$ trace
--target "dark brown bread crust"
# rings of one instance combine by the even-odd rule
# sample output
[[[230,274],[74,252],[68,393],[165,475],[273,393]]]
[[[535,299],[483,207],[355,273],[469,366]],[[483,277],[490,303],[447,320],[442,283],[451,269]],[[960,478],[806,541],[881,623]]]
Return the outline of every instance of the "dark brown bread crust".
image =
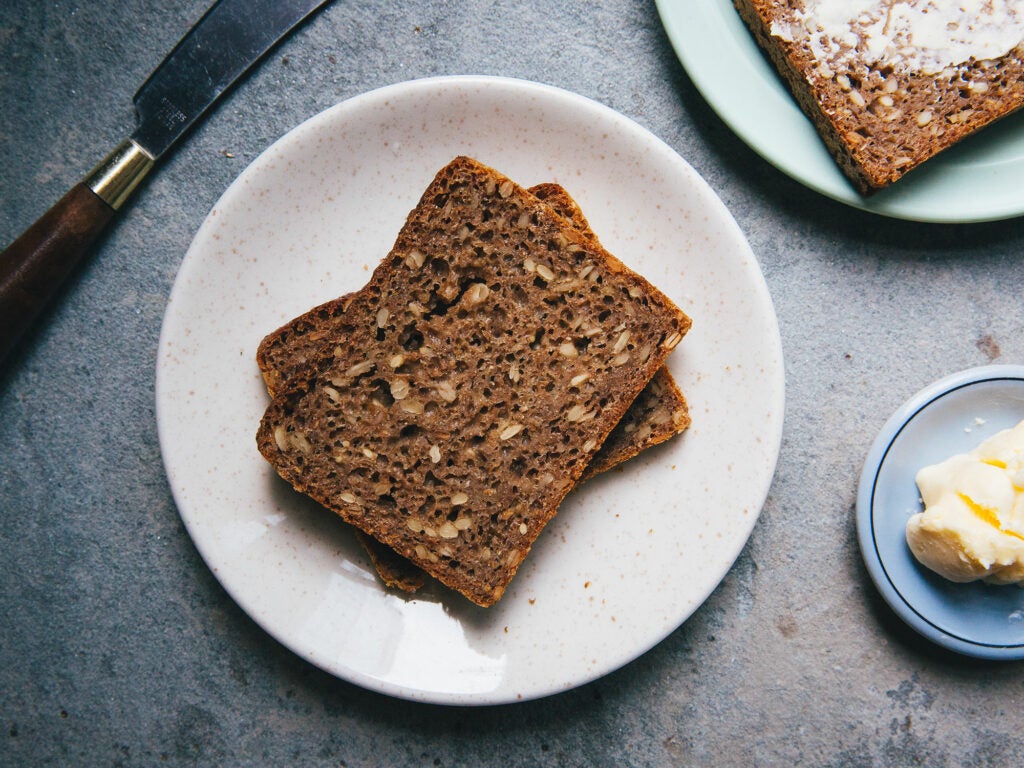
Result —
[[[936,76],[871,67],[865,64],[844,72],[821,67],[811,52],[807,39],[790,41],[771,34],[772,22],[790,22],[794,7],[802,7],[800,0],[734,0],[734,5],[808,117],[812,120],[827,146],[845,174],[862,194],[869,195],[893,183],[912,169],[971,134],[1024,106],[1024,45],[995,62],[972,62],[949,68]]]
[[[257,435],[258,448],[286,480],[476,603],[489,606],[500,597],[533,542],[609,432],[691,323],[662,293],[572,228],[545,204],[503,176],[467,158],[458,158],[438,174],[403,228],[391,253],[347,305],[343,325],[333,332],[325,354],[311,362],[309,379],[289,384],[271,401]]]
[[[310,364],[323,350],[324,344],[328,342],[333,331],[344,326],[344,313],[356,294],[346,294],[340,297],[322,303],[269,334],[262,340],[257,350],[256,359],[269,393],[273,397],[283,390],[288,382],[300,377]]]

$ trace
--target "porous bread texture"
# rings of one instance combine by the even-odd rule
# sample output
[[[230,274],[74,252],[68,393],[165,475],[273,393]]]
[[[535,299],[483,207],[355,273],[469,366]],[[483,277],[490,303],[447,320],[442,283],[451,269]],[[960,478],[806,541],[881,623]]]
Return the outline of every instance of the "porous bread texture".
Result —
[[[581,479],[587,479],[608,470],[687,429],[691,421],[686,400],[666,367],[662,366],[634,401],[588,465]],[[333,324],[341,323],[340,316],[351,297],[347,295],[316,307],[265,337],[257,350],[257,361],[271,395],[289,379],[302,373],[310,358],[316,356]],[[389,587],[408,592],[418,591],[425,583],[424,572],[377,540],[358,531],[358,538],[382,581]],[[568,192],[560,184],[544,183],[529,188],[529,192],[545,202],[583,234],[597,242],[597,238],[582,210]]]
[[[1024,46],[1019,46],[1002,58],[991,61],[969,61],[932,76],[892,65],[878,66],[857,58],[857,64],[839,67],[817,61],[806,35],[789,40],[772,30],[801,28],[792,23],[795,11],[804,7],[802,0],[734,0],[734,5],[808,117],[812,120],[833,157],[858,191],[866,196],[885,188],[927,160],[984,127],[1024,106]]]
[[[585,480],[615,467],[649,447],[653,447],[686,430],[691,422],[686,401],[667,368],[663,365],[633,402],[626,414],[615,427],[595,456],[590,460],[580,480]],[[406,592],[417,592],[425,583],[425,575],[423,571],[385,545],[357,530],[359,539],[383,583],[389,587]]]
[[[258,448],[285,480],[480,606],[490,605],[500,598],[532,544],[614,425],[691,325],[689,319],[665,295],[571,227],[548,206],[504,176],[468,158],[458,158],[439,172],[404,225],[395,245],[364,288],[352,296],[322,355],[310,363],[307,378],[288,383],[271,401],[257,433]]]

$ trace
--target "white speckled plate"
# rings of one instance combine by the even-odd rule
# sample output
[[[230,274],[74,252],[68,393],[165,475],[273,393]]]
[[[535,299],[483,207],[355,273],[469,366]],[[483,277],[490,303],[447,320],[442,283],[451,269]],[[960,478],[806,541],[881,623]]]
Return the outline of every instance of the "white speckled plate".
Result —
[[[996,660],[1024,659],[1024,591],[1014,586],[994,586],[981,583],[958,584],[946,580],[917,563],[906,542],[905,533],[908,518],[923,509],[915,479],[918,470],[972,449],[997,432],[1014,426],[1024,418],[1024,365],[995,365],[970,369],[942,379],[914,395],[885,424],[867,456],[860,481],[857,504],[858,537],[865,564],[880,593],[898,615],[923,636],[944,647],[969,656]]]
[[[747,541],[768,491],[778,454],[783,416],[782,354],[776,319],[758,264],[732,218],[703,180],[670,148],[639,126],[604,106],[562,90],[507,78],[460,77],[422,80],[392,86],[348,100],[304,123],[271,146],[232,184],[205,220],[181,266],[165,317],[158,358],[157,409],[161,445],[170,484],[185,524],[203,558],[238,604],[279,641],[323,669],[362,686],[409,699],[458,704],[493,704],[542,696],[578,686],[631,661],[680,625],[713,591]],[[343,522],[286,487],[256,450],[254,434],[268,400],[253,355],[262,336],[317,303],[360,287],[390,247],[410,209],[437,171],[457,154],[470,154],[526,185],[558,181],[576,198],[607,248],[656,283],[695,319],[693,330],[671,356],[671,368],[692,405],[693,427],[683,436],[578,489],[540,538],[500,603],[486,611],[434,584],[413,598],[385,591]]]
[[[962,223],[1003,219],[1024,214],[1024,112],[1009,117],[930,161],[890,188],[867,199],[860,195],[844,177],[816,132],[758,46],[729,0],[656,0],[660,16],[678,56],[697,88],[726,124],[757,153],[786,174],[814,190],[853,207],[896,218],[933,222]]]

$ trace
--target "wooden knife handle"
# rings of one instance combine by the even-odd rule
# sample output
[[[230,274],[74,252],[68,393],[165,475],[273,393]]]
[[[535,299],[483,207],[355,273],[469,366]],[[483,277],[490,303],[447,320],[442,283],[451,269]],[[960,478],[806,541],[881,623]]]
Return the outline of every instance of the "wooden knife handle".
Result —
[[[0,362],[4,359],[32,324],[111,220],[114,214],[152,165],[154,160],[129,140],[120,146],[83,181],[77,184],[0,255]]]
[[[75,186],[0,255],[0,359],[4,358],[34,321],[113,217],[114,210],[83,182]]]

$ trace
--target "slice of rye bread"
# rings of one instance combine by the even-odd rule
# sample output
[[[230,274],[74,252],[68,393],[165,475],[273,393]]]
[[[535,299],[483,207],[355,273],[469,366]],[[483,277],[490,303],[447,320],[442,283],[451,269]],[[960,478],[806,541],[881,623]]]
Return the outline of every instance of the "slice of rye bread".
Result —
[[[663,365],[632,404],[587,466],[580,480],[585,480],[635,456],[645,449],[661,443],[689,428],[690,420],[687,403],[667,368]],[[269,390],[273,382],[285,381],[300,371],[322,345],[319,340],[330,330],[319,326],[317,322],[336,321],[349,296],[344,296],[313,309],[266,337],[260,346],[257,357]],[[425,572],[385,545],[356,529],[357,536],[379,576],[387,586],[408,592],[415,592],[425,584]],[[562,186],[551,182],[529,187],[529,192],[548,204],[582,233],[597,242],[597,238],[580,207]]]
[[[690,326],[690,319],[656,288],[576,230],[545,203],[497,172],[462,156],[439,172],[403,226],[393,249],[345,309],[343,326],[333,329],[324,352],[310,363],[306,378],[289,383],[270,403],[256,436],[259,449],[286,481],[474,602],[485,607],[498,600],[536,538],[605,438]]]
[[[831,40],[815,40],[796,16],[804,7],[802,0],[734,0],[734,4],[763,50],[784,79],[803,111],[813,122],[835,160],[860,193],[868,195],[895,182],[912,169],[971,134],[1024,106],[1024,43],[995,61],[970,61],[946,68],[938,74],[928,74],[909,68],[906,59],[879,64],[864,52],[864,42],[852,57],[849,46],[828,54],[823,51],[834,47]]]
[[[687,429],[691,421],[686,400],[666,367],[662,366],[634,401],[588,465],[581,479],[587,479],[608,470],[648,448],[663,442]],[[349,294],[319,305],[265,337],[257,352],[258,363],[271,395],[288,380],[301,372],[322,346],[322,340],[330,331],[331,323],[340,324],[340,315],[351,298]],[[414,593],[425,584],[425,573],[420,569],[385,545],[356,529],[357,536],[381,579],[387,586]],[[582,210],[568,192],[560,184],[544,183],[529,188],[529,192],[545,202],[583,234],[597,242],[597,238]]]

